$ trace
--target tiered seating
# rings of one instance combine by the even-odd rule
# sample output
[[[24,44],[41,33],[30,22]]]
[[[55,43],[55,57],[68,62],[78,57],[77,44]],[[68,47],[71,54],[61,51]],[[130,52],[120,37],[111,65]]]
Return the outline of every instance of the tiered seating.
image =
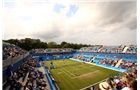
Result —
[[[124,45],[116,46],[105,46],[104,45],[100,46],[88,47],[83,47],[77,51],[82,52],[92,52],[105,53],[129,53],[136,54],[137,52],[137,45],[132,45],[128,46]],[[128,50],[124,52],[125,47],[130,47],[127,49]]]
[[[83,47],[77,51],[81,52],[98,52],[98,51],[101,46],[96,46],[92,47]]]
[[[32,50],[36,53],[48,53],[61,52],[72,52],[73,49],[71,48],[50,48],[48,49],[38,49]]]
[[[123,72],[126,71],[127,67],[131,67],[135,66],[137,62],[136,55],[118,54],[106,54],[102,53],[104,54],[94,53],[75,53],[73,56],[73,58],[79,60],[89,62],[94,63],[98,66],[99,66],[115,70]],[[130,64],[129,66],[126,64]],[[125,68],[123,67],[126,66]]]
[[[100,52],[104,53],[108,51],[107,50],[108,46],[102,46],[99,51]]]
[[[112,57],[100,56],[101,55],[97,56],[96,57],[93,61],[93,63],[96,63],[98,65],[102,65],[106,67],[111,68],[113,69],[117,67],[119,69],[125,69],[126,70],[128,68],[136,67],[137,60],[135,59],[134,59],[130,58],[132,59],[128,58],[130,59],[122,58]]]
[[[20,48],[19,47],[12,44],[6,43],[3,42],[3,60],[5,60],[9,58],[16,57],[25,53],[26,51]]]
[[[126,52],[127,53],[137,53],[137,45],[131,45],[129,46],[128,47],[128,48]]]
[[[37,64],[41,64],[39,62],[35,60],[31,57],[28,59],[14,71],[11,71],[14,73],[10,75],[12,76],[9,76],[9,78],[5,84],[4,83],[3,89],[6,90],[28,90],[26,89],[31,90],[33,90],[39,88],[37,89],[46,90],[48,87],[50,90],[50,87],[47,82],[47,80],[48,79],[44,78],[44,76],[43,72],[38,70],[36,66],[36,65],[40,66],[42,66]]]
[[[74,54],[72,58],[77,59],[83,61],[91,62],[90,61],[92,58],[93,60],[93,55],[92,54],[88,54],[84,53],[83,54],[81,53],[79,54]]]

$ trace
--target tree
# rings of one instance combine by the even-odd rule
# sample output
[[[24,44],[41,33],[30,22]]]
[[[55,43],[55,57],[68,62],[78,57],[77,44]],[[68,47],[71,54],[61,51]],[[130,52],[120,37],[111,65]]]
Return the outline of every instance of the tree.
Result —
[[[61,41],[61,45],[60,43],[61,48],[66,44],[68,43],[64,41],[62,43]]]
[[[48,43],[48,45],[46,42],[42,42],[40,39],[36,39],[26,38],[24,39],[19,39],[21,40],[16,39],[2,40],[5,42],[12,44],[14,44],[28,51],[29,50],[37,48],[45,48],[43,49],[48,48],[67,48],[80,49],[82,47],[87,47],[92,45],[82,44],[78,44],[68,43],[64,41],[60,43],[62,44],[56,44],[58,43],[54,42],[53,41]]]
[[[48,48],[56,48],[57,44],[56,42],[49,42],[48,44]]]
[[[69,44],[67,43],[68,44],[64,44],[62,48],[69,48]]]

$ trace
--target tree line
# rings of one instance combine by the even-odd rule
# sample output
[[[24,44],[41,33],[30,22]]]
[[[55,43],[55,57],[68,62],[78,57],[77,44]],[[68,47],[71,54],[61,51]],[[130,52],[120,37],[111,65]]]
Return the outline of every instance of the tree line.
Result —
[[[81,43],[79,44],[70,43],[63,41],[59,44],[57,44],[57,43],[52,41],[47,43],[48,42],[44,42],[39,39],[36,39],[26,38],[24,39],[15,39],[3,40],[3,42],[7,42],[8,43],[13,44],[22,48],[28,51],[32,49],[41,48],[45,49],[48,48],[67,48],[80,49],[82,47],[87,47],[92,45],[82,44]]]

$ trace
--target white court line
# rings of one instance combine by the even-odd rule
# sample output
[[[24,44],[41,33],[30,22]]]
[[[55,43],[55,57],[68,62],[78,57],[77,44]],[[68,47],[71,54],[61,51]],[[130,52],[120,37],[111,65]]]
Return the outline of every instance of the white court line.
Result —
[[[100,71],[101,70],[97,70],[95,71],[90,73],[79,75],[81,76],[76,76],[72,78],[75,78],[83,76],[87,76],[87,75],[95,73]]]
[[[76,77],[80,77],[78,76],[76,76],[72,73],[68,71],[68,70],[57,64],[59,66],[64,70],[67,72],[65,72],[63,73],[67,74],[71,79],[77,78]],[[65,73],[68,72],[69,73],[75,77],[73,77],[72,78],[69,74]],[[99,71],[101,70],[97,70],[93,72],[91,73],[94,73]],[[89,70],[91,71],[93,71],[85,67],[84,68]],[[80,76],[85,75],[83,74],[81,75]],[[60,68],[60,70],[61,70],[61,69]],[[81,70],[81,69],[80,68],[80,70]]]
[[[89,70],[92,71],[94,70],[92,70],[88,67],[84,67],[84,68]],[[94,69],[95,71],[99,69]],[[95,66],[94,65],[94,67],[95,67]]]
[[[67,72],[71,74],[73,74],[71,72],[59,65],[59,66]],[[57,65],[58,65],[58,64],[57,63]]]
[[[72,79],[73,79],[71,76],[61,69],[60,70]]]
[[[71,79],[74,79],[68,74],[66,72],[70,73],[71,75],[75,76],[73,73],[69,72],[69,71],[59,65],[62,69],[60,69],[62,71],[65,70],[66,72],[63,73],[67,74]],[[62,69],[64,69],[62,70]],[[57,64],[58,65],[58,64]]]
[[[88,67],[84,67],[86,66],[82,67],[82,66],[75,68],[71,66],[69,67],[71,67],[75,70],[71,70],[68,71],[72,71],[76,70],[74,71],[77,71],[85,68],[86,69],[90,70],[91,71],[93,70],[88,69]],[[94,67],[96,66],[90,66],[90,68]],[[96,70],[96,69],[95,68],[95,70]]]
[[[63,72],[59,72],[56,74],[61,74]]]
[[[80,70],[82,69],[78,67],[76,68],[75,68],[71,66],[69,66],[75,70],[69,70],[72,71],[77,70],[75,71]],[[91,71],[93,70],[91,70],[86,67],[82,67],[82,65],[80,65],[80,67],[85,68]],[[96,66],[89,66],[91,68]],[[96,70],[96,69],[95,68],[95,70]]]
[[[81,89],[79,90],[85,90],[85,89],[97,84],[104,81],[108,79],[108,78],[105,79],[100,81],[88,86]]]

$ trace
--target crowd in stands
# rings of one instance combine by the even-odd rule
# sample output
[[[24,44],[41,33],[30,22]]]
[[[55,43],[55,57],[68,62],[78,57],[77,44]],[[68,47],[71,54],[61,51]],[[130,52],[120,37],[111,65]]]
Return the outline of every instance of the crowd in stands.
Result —
[[[84,60],[84,56],[82,55],[76,55],[78,56],[74,56],[71,58],[82,60]]]
[[[31,57],[29,58],[25,61],[24,62],[23,64],[19,66],[16,70],[12,71],[10,76],[9,76],[7,81],[3,87],[4,90],[5,90],[6,87],[9,86],[10,86],[9,89],[6,90],[47,90],[46,89],[47,83],[44,79],[44,75],[43,72],[40,71],[36,69],[36,65],[40,62],[35,60]],[[25,86],[23,82],[27,83],[25,84]],[[27,81],[26,79],[27,76]]]
[[[126,61],[122,60],[122,61],[119,67],[123,69],[131,68],[135,67],[136,68],[137,67],[137,63],[136,62]]]
[[[110,65],[111,66],[115,66],[117,64],[118,60],[110,60],[104,59],[100,59],[99,64]]]
[[[14,45],[13,44],[3,43],[3,60],[5,60],[9,58],[17,57],[18,56],[26,53],[26,51]]]
[[[113,46],[107,46],[101,45],[101,46],[87,47],[83,47],[78,51],[81,52],[93,52],[106,53],[131,53],[136,54],[137,52],[137,46],[136,45],[132,45],[126,46],[127,45]]]
[[[100,46],[95,46],[93,47],[83,47],[77,51],[81,52],[98,52],[98,50],[102,47]]]
[[[137,46],[135,45],[130,45],[127,50],[126,53],[136,53],[137,51]]]
[[[102,46],[99,51],[99,52],[110,53],[122,53],[124,49],[126,46],[125,45],[121,45],[119,46]]]
[[[93,90],[137,90],[137,69],[136,68],[132,68],[132,71],[128,73],[125,73],[125,74],[112,77],[110,77],[104,81],[99,83],[99,87],[97,87]],[[89,90],[91,89],[86,89]]]
[[[71,48],[50,48],[48,49],[34,49],[33,51],[36,53],[42,53],[53,52],[51,53],[58,52],[72,52],[73,49]]]
[[[136,67],[135,68],[137,67],[137,63],[135,62],[128,61],[122,60],[122,61],[119,66],[119,68],[125,69],[130,68]],[[101,59],[99,62],[99,64],[109,65],[110,66],[114,66],[118,63],[119,59],[117,60],[113,60]]]
[[[101,58],[103,59],[97,58],[94,59],[98,60],[100,61],[96,64],[108,65],[109,66],[115,67],[115,66],[118,62],[120,59],[121,58],[115,58],[111,59],[107,58],[109,59],[105,58]],[[128,61],[126,60],[122,60],[122,61],[118,67],[119,68],[126,69],[135,67],[136,69],[137,65],[137,62],[132,62],[133,60]],[[85,61],[85,57],[86,58],[84,55],[80,55],[80,53],[78,56],[78,54],[72,57],[72,58],[80,60]],[[93,61],[94,63],[94,60]]]

